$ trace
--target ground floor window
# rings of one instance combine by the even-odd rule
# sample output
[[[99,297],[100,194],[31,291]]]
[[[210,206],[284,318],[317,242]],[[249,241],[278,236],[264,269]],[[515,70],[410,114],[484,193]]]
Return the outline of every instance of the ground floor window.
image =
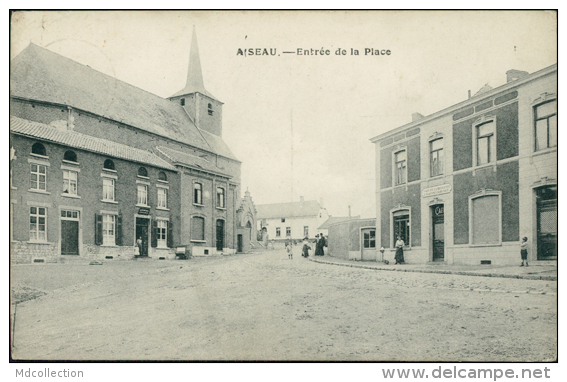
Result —
[[[276,227],[276,237],[281,237],[281,229],[280,227]]]
[[[472,198],[471,197],[470,207],[471,223],[470,232],[472,244],[497,244],[501,243],[500,224],[501,219],[500,212],[500,196],[497,194],[488,194]]]
[[[286,237],[291,237],[291,227],[286,227]]]
[[[393,218],[392,222],[393,226],[393,243],[395,243],[399,236],[406,246],[410,246],[410,215],[409,210],[403,210],[401,211],[397,211],[393,214]]]
[[[103,235],[103,245],[115,245],[116,241],[115,240],[115,215],[103,215],[102,231]]]
[[[309,237],[309,228],[308,226],[304,226],[304,237]]]
[[[376,242],[375,240],[376,236],[376,232],[375,230],[372,230],[364,232],[363,241],[363,246],[365,249],[369,249],[377,247],[376,246]]]
[[[46,233],[46,221],[47,209],[44,207],[33,207],[33,205],[30,209],[30,232],[29,230],[30,237],[30,241],[41,241],[43,242],[47,240]]]
[[[191,239],[194,240],[198,240],[202,241],[205,240],[204,233],[204,225],[205,221],[204,218],[200,217],[193,217],[192,220],[192,234]]]
[[[167,246],[167,234],[168,222],[163,220],[158,220],[157,223],[157,247],[164,248],[168,247]]]

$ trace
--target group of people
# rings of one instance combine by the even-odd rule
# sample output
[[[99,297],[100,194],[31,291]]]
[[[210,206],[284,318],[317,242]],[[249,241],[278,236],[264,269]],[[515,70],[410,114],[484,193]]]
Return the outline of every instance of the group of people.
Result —
[[[327,246],[326,239],[323,234],[317,234],[316,237],[315,256],[324,256],[324,247]],[[302,257],[307,258],[309,257],[309,252],[312,248],[309,246],[309,242],[306,236],[303,241],[302,253]],[[289,259],[293,259],[293,241],[290,239],[286,239],[285,246]]]

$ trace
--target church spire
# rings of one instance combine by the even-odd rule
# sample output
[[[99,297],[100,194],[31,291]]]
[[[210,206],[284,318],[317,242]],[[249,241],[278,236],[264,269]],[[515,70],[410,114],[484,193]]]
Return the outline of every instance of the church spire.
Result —
[[[198,45],[195,26],[193,26],[191,47],[190,50],[189,64],[188,68],[186,84],[184,88],[169,98],[171,98],[198,92],[211,98],[218,101],[214,96],[205,89],[203,79]]]

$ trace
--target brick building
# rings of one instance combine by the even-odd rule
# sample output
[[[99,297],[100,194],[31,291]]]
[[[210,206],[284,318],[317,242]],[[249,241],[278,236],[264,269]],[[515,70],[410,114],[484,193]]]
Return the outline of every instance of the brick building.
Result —
[[[493,89],[487,86],[465,101],[425,117],[415,112],[410,123],[373,138],[376,149],[377,248],[386,247],[385,259],[393,260],[395,237],[400,236],[406,244],[405,257],[407,263],[444,262],[450,264],[519,264],[520,240],[526,235],[530,240],[529,260],[557,260],[557,66],[553,65],[532,74],[515,70],[507,72],[507,84]]]
[[[204,88],[196,39],[194,31],[186,87],[166,100],[38,46],[31,44],[12,60],[10,80],[11,145],[16,154],[11,162],[12,180],[11,198],[13,237],[11,252],[14,261],[30,261],[30,253],[54,262],[70,257],[67,248],[72,245],[74,255],[96,257],[132,256],[135,239],[141,236],[143,241],[142,255],[172,257],[176,247],[186,246],[192,255],[211,255],[217,253],[235,253],[237,245],[237,229],[236,212],[240,204],[240,163],[222,139],[222,103]],[[76,163],[66,157],[67,151],[76,154]],[[66,242],[68,229],[71,235],[73,244]],[[75,192],[75,196],[68,195],[69,186]]]

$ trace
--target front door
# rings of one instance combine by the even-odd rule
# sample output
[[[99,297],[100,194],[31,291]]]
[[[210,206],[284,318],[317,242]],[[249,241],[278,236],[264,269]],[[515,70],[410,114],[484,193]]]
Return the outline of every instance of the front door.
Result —
[[[141,245],[139,256],[148,256],[149,232],[149,225],[150,219],[140,218],[136,218],[136,243],[140,237],[142,241],[142,247]]]
[[[362,239],[362,245],[361,260],[376,260],[376,229],[373,228],[369,229],[361,229]]]
[[[222,252],[224,247],[224,220],[223,220],[218,219],[216,225],[216,250]]]
[[[557,260],[557,186],[539,188],[536,192],[537,196],[537,260]]]
[[[433,261],[444,261],[444,205],[436,205],[432,207],[432,235]]]
[[[61,210],[61,255],[79,255],[79,211],[73,211]]]

